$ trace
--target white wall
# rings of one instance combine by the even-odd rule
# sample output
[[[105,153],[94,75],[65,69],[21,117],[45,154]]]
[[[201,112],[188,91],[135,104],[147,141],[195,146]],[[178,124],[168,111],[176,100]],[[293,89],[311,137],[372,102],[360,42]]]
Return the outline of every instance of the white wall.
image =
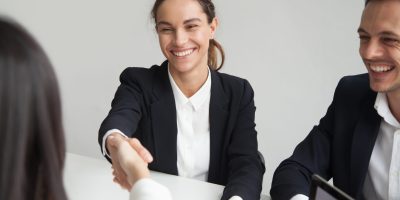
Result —
[[[363,7],[363,1],[335,0],[307,0],[301,1],[277,0],[215,0],[220,23],[216,38],[225,46],[227,60],[223,72],[246,78],[250,81],[255,91],[257,129],[259,134],[259,147],[265,157],[267,170],[264,179],[264,193],[268,193],[273,173],[280,161],[289,156],[297,143],[301,141],[324,114],[332,98],[335,86],[341,76],[366,72],[358,55],[358,40],[356,32]],[[161,63],[163,59],[149,14],[153,1],[145,0],[123,0],[117,1],[95,0],[73,0],[65,1],[43,0],[0,0],[0,12],[16,19],[29,29],[41,43],[55,66],[61,86],[67,146],[69,152],[100,158],[100,152],[97,142],[97,132],[100,124],[110,108],[111,100],[118,85],[118,76],[126,66],[148,66]]]

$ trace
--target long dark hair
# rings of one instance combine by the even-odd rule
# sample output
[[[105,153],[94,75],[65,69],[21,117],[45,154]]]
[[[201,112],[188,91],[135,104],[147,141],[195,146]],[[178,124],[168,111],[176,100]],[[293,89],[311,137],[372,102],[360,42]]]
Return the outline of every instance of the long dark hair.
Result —
[[[217,70],[221,69],[224,63],[225,59],[225,54],[221,44],[219,43],[214,39],[210,39],[209,43],[208,54],[208,59],[207,63],[210,67],[213,70]],[[211,0],[197,0],[197,1],[200,5],[201,6],[203,11],[207,16],[207,20],[209,24],[212,22],[216,15],[215,8],[215,7]],[[165,0],[156,0],[151,11],[151,14],[156,24],[157,24],[157,13],[158,9],[160,6]],[[219,51],[221,56],[221,61],[219,66],[218,64],[218,55],[217,51]]]
[[[61,115],[61,106],[58,85],[54,71],[45,53],[40,46],[28,32],[16,23],[6,18],[0,18],[0,162],[0,199],[13,199],[17,200],[30,199],[52,199],[63,200],[67,198],[63,185],[62,172],[65,154],[65,146]]]

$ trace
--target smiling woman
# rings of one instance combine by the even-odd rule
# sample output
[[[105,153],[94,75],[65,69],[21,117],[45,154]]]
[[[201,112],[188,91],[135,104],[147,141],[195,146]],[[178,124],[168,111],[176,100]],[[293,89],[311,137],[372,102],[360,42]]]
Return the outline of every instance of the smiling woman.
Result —
[[[167,60],[159,66],[155,65],[149,69],[143,68],[127,68],[120,76],[121,83],[112,102],[112,108],[108,115],[101,125],[98,138],[104,155],[112,160],[117,182],[126,187],[132,187],[126,180],[126,176],[119,164],[117,155],[118,149],[110,145],[107,139],[111,135],[117,137],[136,137],[153,155],[154,161],[149,164],[149,169],[219,184],[226,185],[222,199],[259,199],[265,166],[258,151],[257,133],[254,120],[255,116],[254,93],[248,81],[237,77],[217,72],[224,62],[224,53],[220,44],[213,39],[218,25],[213,3],[209,0],[157,0],[154,5],[152,11],[159,40],[160,47]],[[217,51],[221,53],[221,61],[219,66]]]
[[[208,49],[213,47],[209,45],[217,27],[217,19],[214,17],[209,19],[197,1],[177,0],[170,0],[160,4],[158,8],[154,7],[153,12],[156,10],[154,16],[161,49],[169,64],[169,70],[171,74],[178,86],[187,97],[192,96],[206,80],[208,72]],[[213,66],[213,69],[218,69],[218,66]],[[190,85],[185,84],[184,82],[190,83]],[[174,10],[177,12],[170,12]]]
[[[214,34],[218,24],[217,18],[215,16],[215,7],[211,1],[199,1],[197,2],[193,1],[185,2],[192,5],[185,8],[179,7],[175,9],[181,10],[180,15],[182,16],[178,16],[167,11],[173,9],[171,3],[164,3],[160,9],[160,6],[163,1],[156,1],[153,7],[152,11],[152,15],[154,19],[156,24],[156,28],[159,35],[161,49],[162,47],[162,38],[166,39],[169,37],[161,37],[164,35],[170,35],[169,39],[181,39],[179,38],[173,38],[170,36],[178,36],[176,35],[172,35],[173,31],[176,31],[170,23],[163,20],[174,20],[185,19],[183,25],[182,29],[183,33],[187,32],[188,34],[191,33],[193,40],[197,39],[197,41],[202,40],[203,45],[208,52],[208,58],[207,63],[212,69],[216,70],[220,69],[223,65],[225,57],[224,56],[224,52],[221,45],[214,39]],[[221,64],[218,66],[217,54],[216,49],[220,51],[221,55]],[[198,32],[203,30],[203,34],[193,34]],[[166,52],[162,49],[165,56],[168,58]],[[208,38],[203,38],[200,36],[208,36]],[[196,3],[200,4],[201,7],[197,6]],[[199,19],[198,16],[202,16]],[[193,18],[189,17],[192,16]]]

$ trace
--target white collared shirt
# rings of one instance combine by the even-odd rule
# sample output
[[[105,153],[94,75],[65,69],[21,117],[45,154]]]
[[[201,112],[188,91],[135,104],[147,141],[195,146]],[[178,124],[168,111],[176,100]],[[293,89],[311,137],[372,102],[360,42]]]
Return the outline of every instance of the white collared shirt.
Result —
[[[382,199],[391,200],[400,199],[400,124],[393,115],[390,110],[387,99],[386,94],[382,93],[378,93],[374,106],[378,113],[383,119],[381,122],[379,131],[371,157],[367,175],[365,180],[363,193],[366,199]]]
[[[196,93],[189,98],[186,97],[176,84],[168,69],[169,78],[173,92],[175,101],[177,117],[177,126],[178,130],[177,139],[177,167],[179,176],[182,176],[199,180],[207,181],[210,158],[210,135],[209,110],[211,94],[211,74],[208,68],[208,76],[206,81]],[[231,196],[229,200],[244,200],[239,196]]]
[[[174,96],[177,116],[177,126],[178,130],[177,137],[177,167],[179,176],[187,177],[205,181],[207,181],[210,158],[210,134],[209,115],[209,111],[211,88],[211,76],[209,70],[207,80],[195,94],[189,98],[186,97],[179,88],[168,70],[168,73],[170,82]]]
[[[178,175],[184,177],[193,178],[198,180],[207,181],[210,158],[210,135],[209,110],[211,94],[211,74],[208,68],[208,76],[206,81],[196,93],[192,97],[188,98],[185,96],[176,84],[168,68],[168,75],[173,92],[175,101],[177,118],[177,127],[178,131],[177,136],[177,161]],[[128,137],[118,129],[114,129],[107,131],[103,138],[102,145],[103,155],[109,156],[106,150],[105,142],[107,137],[112,133],[116,132],[126,137]],[[231,196],[229,200],[244,200],[239,196]]]
[[[177,119],[177,127],[178,131],[177,136],[177,161],[178,175],[203,181],[207,181],[210,158],[210,135],[209,114],[209,110],[211,90],[211,74],[208,69],[208,76],[206,82],[201,87],[192,97],[188,98],[185,96],[176,84],[168,69],[168,74],[175,100]],[[111,129],[103,136],[102,147],[103,155],[110,157],[106,149],[106,138],[111,134],[115,132],[127,137],[124,133],[117,129]]]
[[[363,188],[363,193],[366,199],[377,200],[383,199],[388,200],[400,200],[400,124],[392,114],[389,108],[387,98],[385,93],[378,93],[376,99],[374,107],[383,119],[381,122],[379,132],[374,146],[369,165],[368,172],[366,176]],[[308,200],[307,196],[301,194],[297,194],[290,200]]]

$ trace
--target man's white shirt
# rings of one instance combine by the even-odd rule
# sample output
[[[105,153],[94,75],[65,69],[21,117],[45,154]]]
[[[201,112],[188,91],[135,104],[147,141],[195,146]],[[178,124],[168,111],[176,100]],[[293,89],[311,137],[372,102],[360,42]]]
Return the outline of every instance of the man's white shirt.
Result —
[[[366,199],[375,199],[396,200],[400,199],[400,174],[399,176],[400,168],[400,124],[392,114],[389,107],[386,95],[383,93],[378,93],[374,107],[382,118],[379,131],[375,145],[372,153],[367,175],[365,180],[363,193]]]
[[[385,93],[378,93],[376,99],[374,107],[383,120],[381,122],[379,132],[374,146],[369,165],[368,171],[363,188],[363,193],[366,199],[375,199],[396,200],[400,199],[400,124],[392,114],[389,107],[387,98]],[[307,196],[301,194],[297,194],[290,200],[308,200]]]

